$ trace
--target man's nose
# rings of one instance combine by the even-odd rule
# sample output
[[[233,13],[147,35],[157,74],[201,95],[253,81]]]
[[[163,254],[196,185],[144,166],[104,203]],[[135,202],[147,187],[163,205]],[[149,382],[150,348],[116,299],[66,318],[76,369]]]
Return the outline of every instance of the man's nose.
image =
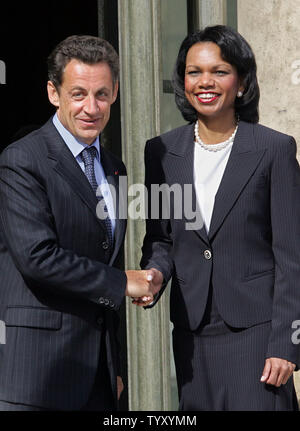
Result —
[[[86,112],[91,115],[96,114],[98,111],[99,113],[99,106],[97,100],[94,96],[89,96],[87,99],[85,104],[84,107],[85,112]]]

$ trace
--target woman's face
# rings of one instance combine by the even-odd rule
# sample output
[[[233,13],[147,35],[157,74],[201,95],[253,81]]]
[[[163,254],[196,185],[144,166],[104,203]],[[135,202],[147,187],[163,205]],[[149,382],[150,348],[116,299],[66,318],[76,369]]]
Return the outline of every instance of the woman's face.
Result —
[[[235,67],[222,59],[220,48],[215,43],[209,42],[200,42],[193,45],[189,50],[186,58],[185,81],[185,94],[187,99],[197,112],[199,117],[219,118],[230,115],[235,116],[235,111],[234,106],[238,91],[243,91],[244,89]]]

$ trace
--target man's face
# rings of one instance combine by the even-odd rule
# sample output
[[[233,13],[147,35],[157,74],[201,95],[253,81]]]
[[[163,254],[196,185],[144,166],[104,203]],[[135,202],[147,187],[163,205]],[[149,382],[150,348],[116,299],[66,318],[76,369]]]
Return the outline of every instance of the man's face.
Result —
[[[63,81],[58,91],[50,80],[48,83],[48,96],[50,101],[57,109],[58,118],[67,130],[80,141],[85,143],[91,145],[99,134],[103,131],[110,117],[110,108],[116,99],[118,90],[118,84],[113,85],[111,70],[107,63],[102,62],[90,65],[72,58],[65,68],[63,75]]]

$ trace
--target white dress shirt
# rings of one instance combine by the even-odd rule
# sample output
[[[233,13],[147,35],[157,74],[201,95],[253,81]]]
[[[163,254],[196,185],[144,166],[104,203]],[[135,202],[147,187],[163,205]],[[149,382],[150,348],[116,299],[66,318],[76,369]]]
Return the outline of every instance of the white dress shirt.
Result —
[[[112,227],[112,234],[114,234],[115,226],[116,222],[115,217],[114,207],[112,195],[101,163],[101,156],[99,138],[98,136],[95,141],[90,145],[96,147],[97,151],[97,156],[94,160],[94,168],[96,180],[98,185],[101,185],[103,192],[103,197],[105,201],[107,208]],[[83,171],[85,171],[84,164],[80,154],[88,145],[78,140],[63,126],[58,117],[56,113],[53,118],[53,123],[56,128],[75,158],[77,162]]]
[[[232,147],[233,142],[226,147],[220,150],[215,152],[204,149],[204,148],[195,141],[194,152],[194,180],[197,200],[200,208],[201,214],[208,234],[215,201],[215,196],[217,192],[225,170]],[[214,147],[219,146],[216,143]]]

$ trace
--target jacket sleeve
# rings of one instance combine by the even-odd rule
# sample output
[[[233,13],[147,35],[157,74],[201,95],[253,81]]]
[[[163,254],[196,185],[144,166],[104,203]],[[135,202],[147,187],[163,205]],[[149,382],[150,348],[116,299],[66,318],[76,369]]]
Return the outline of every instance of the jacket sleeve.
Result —
[[[165,183],[164,173],[162,168],[159,153],[156,149],[155,140],[151,141],[147,141],[145,149],[145,185],[147,190],[148,202],[148,211],[146,223],[146,233],[143,244],[142,251],[141,268],[146,269],[154,268],[162,272],[164,279],[162,288],[156,296],[154,301],[149,307],[154,306],[160,298],[166,287],[168,282],[172,276],[173,268],[173,261],[171,257],[172,244],[171,233],[171,227],[170,220],[162,218],[163,209],[162,207],[164,203],[160,201],[159,211],[155,211],[159,217],[152,217],[152,211],[153,205],[158,203],[151,202],[151,185],[154,184],[160,185]]]
[[[96,303],[101,303],[111,309],[118,309],[124,297],[127,279],[124,272],[100,262],[78,255],[71,250],[63,249],[60,245],[56,233],[51,207],[43,179],[36,166],[37,161],[26,148],[10,145],[2,154],[0,158],[0,224],[5,244],[16,267],[27,284],[54,291],[59,294],[75,296]]]
[[[293,332],[293,322],[300,319],[300,169],[296,157],[296,144],[293,138],[289,138],[289,141],[280,145],[274,158],[271,175],[271,212],[272,234],[272,244],[275,262],[275,278],[272,317],[272,329],[268,344],[267,357],[279,357],[290,361],[299,366],[299,344],[294,343]]]

